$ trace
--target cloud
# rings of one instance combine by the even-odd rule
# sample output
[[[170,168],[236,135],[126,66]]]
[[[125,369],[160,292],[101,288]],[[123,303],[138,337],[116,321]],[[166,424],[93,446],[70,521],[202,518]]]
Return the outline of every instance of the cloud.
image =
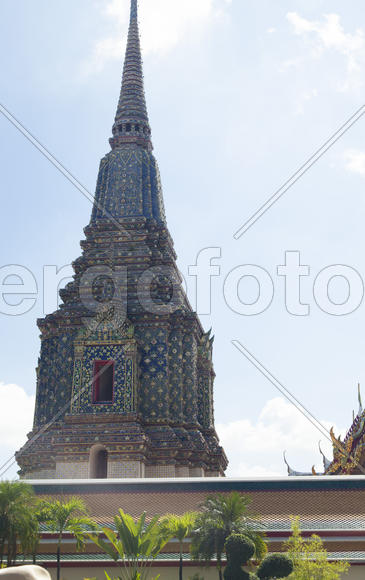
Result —
[[[352,173],[359,174],[365,177],[365,151],[354,149],[350,149],[345,151],[344,155],[345,165],[346,170]]]
[[[268,401],[262,410],[256,422],[247,419],[216,425],[222,444],[229,458],[230,463],[227,475],[231,477],[270,477],[287,475],[282,454],[286,450],[288,459],[293,469],[300,471],[309,471],[315,462],[317,471],[321,472],[323,468],[318,450],[318,440],[322,440],[322,448],[328,458],[332,458],[331,444],[290,404],[284,399],[278,397]],[[4,464],[26,441],[26,436],[32,427],[35,397],[26,393],[23,388],[14,384],[0,383],[0,465]],[[3,478],[15,478],[18,467],[14,466]],[[345,435],[345,430],[334,426],[335,433]],[[329,429],[333,424],[326,421],[320,421]]]
[[[180,0],[140,0],[140,29],[143,40],[142,47],[144,54],[154,53],[160,55],[166,54],[177,45],[195,34],[199,33],[213,21],[223,17],[232,0]],[[126,34],[129,18],[129,0],[109,0],[101,5],[101,15],[111,22],[113,27],[111,34],[97,41],[92,54],[88,62],[84,64],[84,74],[99,73],[110,60],[120,60],[124,51],[126,40]]]
[[[222,444],[230,461],[227,475],[232,477],[271,476],[284,476],[288,474],[283,459],[283,451],[287,451],[287,457],[292,468],[298,471],[310,472],[314,463],[318,472],[323,472],[323,465],[318,448],[318,443],[321,439],[321,446],[328,459],[332,459],[332,445],[293,405],[279,397],[268,401],[259,416],[257,422],[244,419],[226,424],[217,424],[217,430]],[[344,434],[344,430],[340,430],[334,425],[335,434]],[[328,429],[333,425],[327,421],[321,421]]]
[[[365,63],[365,35],[364,30],[359,28],[352,34],[344,31],[339,14],[333,13],[324,15],[323,21],[313,20],[307,20],[295,12],[291,12],[286,15],[296,35],[307,37],[312,41],[313,47],[312,55],[317,59],[326,51],[338,54],[345,58],[347,73],[347,78],[339,85],[339,90],[346,91],[363,85],[362,70]]]
[[[5,384],[0,382],[0,467],[26,442],[26,436],[32,427],[33,415],[34,411],[35,397],[27,394],[20,386],[13,384]],[[15,477],[18,467],[13,468],[3,476],[5,478]]]
[[[299,97],[297,101],[297,107],[294,114],[299,115],[303,115],[305,111],[305,104],[306,104],[310,101],[318,97],[318,90],[314,88],[305,92],[300,96]]]

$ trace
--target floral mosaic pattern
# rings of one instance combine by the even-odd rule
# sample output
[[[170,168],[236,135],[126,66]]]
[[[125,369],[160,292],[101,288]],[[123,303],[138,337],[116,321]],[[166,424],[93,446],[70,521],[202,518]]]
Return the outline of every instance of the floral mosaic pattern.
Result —
[[[74,377],[73,382],[74,384],[72,414],[87,413],[92,414],[107,413],[129,414],[136,410],[136,399],[134,389],[133,362],[131,358],[126,356],[122,346],[106,345],[85,346],[82,359],[75,360]],[[114,391],[113,403],[107,404],[93,404],[93,380],[94,364],[96,360],[101,361],[112,360],[115,362]]]
[[[169,339],[169,361],[170,407],[170,418],[174,421],[179,422],[184,420],[184,408],[183,385],[184,376],[183,373],[183,347],[182,343],[183,339],[183,334],[181,330],[176,330],[171,333]]]
[[[168,419],[169,415],[168,367],[167,330],[157,327],[142,328],[136,330],[136,336],[139,336],[140,354],[141,358],[140,363],[140,411],[146,420],[155,420]]]
[[[92,222],[111,215],[115,218],[136,217],[145,217],[165,224],[165,216],[159,172],[155,158],[151,153],[137,146],[130,146],[113,150],[101,161],[96,193],[96,203],[92,215]]]
[[[197,388],[198,384],[197,377],[197,348],[196,339],[191,333],[184,336],[183,347],[183,358],[184,380],[184,390],[183,394],[184,400],[184,414],[188,422],[193,423],[197,423],[198,419],[198,395]]]
[[[36,406],[34,425],[39,427],[49,422],[66,406],[64,413],[69,409],[68,403],[71,399],[74,343],[74,334],[70,333],[43,340],[41,347],[41,355],[39,361],[38,372]]]

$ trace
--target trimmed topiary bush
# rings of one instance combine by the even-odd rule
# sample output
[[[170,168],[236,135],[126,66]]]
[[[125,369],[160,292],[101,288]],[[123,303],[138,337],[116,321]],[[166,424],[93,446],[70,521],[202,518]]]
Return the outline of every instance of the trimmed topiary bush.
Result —
[[[224,576],[225,580],[250,580],[250,575],[242,570],[242,565],[247,564],[248,560],[252,557],[255,551],[254,545],[251,541],[246,539],[245,536],[238,534],[232,534],[226,539],[225,548],[228,563],[224,571]]]
[[[254,544],[244,536],[240,534],[231,534],[227,539],[225,543],[225,549],[227,556],[228,560],[240,565],[246,564],[253,555],[255,551]]]
[[[259,567],[257,571],[257,575],[259,579],[264,580],[277,579],[284,578],[288,576],[292,573],[293,569],[293,565],[292,561],[289,557],[284,554],[271,554],[265,558]]]
[[[250,575],[241,568],[241,566],[235,566],[230,564],[229,562],[224,571],[224,579],[227,580],[250,580]]]

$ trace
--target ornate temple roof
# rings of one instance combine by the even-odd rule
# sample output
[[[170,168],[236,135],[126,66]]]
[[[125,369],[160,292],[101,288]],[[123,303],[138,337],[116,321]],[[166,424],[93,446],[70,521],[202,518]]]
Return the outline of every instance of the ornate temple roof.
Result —
[[[365,411],[362,404],[360,389],[360,385],[358,385],[358,396],[359,408],[357,414],[353,413],[353,421],[342,442],[340,435],[337,438],[332,427],[329,433],[332,441],[333,449],[333,459],[329,460],[324,454],[319,443],[319,450],[323,459],[323,466],[324,470],[322,474],[317,474],[313,466],[311,472],[304,473],[293,470],[288,463],[284,452],[284,461],[287,466],[289,476],[316,475],[365,475]]]

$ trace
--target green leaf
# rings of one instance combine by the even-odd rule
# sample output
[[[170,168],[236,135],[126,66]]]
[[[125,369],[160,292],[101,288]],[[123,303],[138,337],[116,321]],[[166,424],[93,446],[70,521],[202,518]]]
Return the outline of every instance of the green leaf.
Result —
[[[105,542],[98,534],[88,534],[89,539],[92,541],[102,550],[109,556],[110,556],[113,561],[118,562],[119,558],[119,554],[117,550],[114,548],[114,544]]]

